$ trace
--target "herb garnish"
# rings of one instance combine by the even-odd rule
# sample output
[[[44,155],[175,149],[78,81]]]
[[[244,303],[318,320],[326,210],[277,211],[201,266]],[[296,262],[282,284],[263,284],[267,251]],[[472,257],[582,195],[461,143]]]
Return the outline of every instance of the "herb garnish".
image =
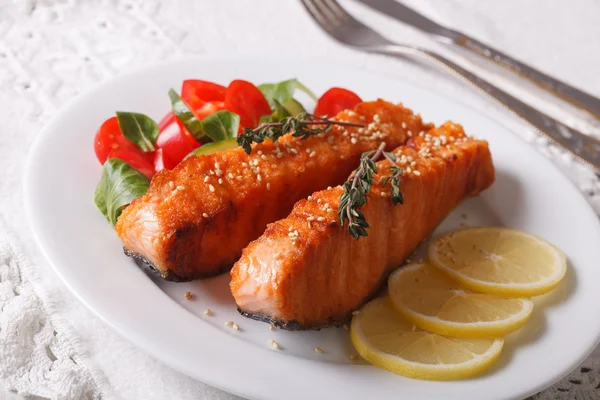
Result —
[[[353,177],[344,183],[343,187],[344,191],[340,198],[340,204],[338,208],[338,216],[342,227],[347,219],[348,223],[348,231],[357,240],[363,236],[367,236],[366,228],[370,228],[364,215],[359,209],[368,202],[367,195],[370,190],[373,180],[373,175],[377,173],[376,161],[383,157],[394,164],[396,160],[396,156],[392,153],[384,152],[385,143],[382,143],[377,150],[365,153],[361,157],[360,166],[354,173]],[[403,204],[403,197],[400,191],[400,187],[402,171],[398,166],[394,165],[389,167],[391,175],[383,178],[381,182],[384,188],[391,181],[391,198],[394,205]]]
[[[292,132],[292,136],[299,137],[304,140],[311,136],[329,132],[333,125],[356,127],[363,127],[364,125],[356,123],[331,120],[308,113],[301,113],[294,117],[290,116],[282,119],[278,122],[266,122],[253,129],[245,127],[243,132],[237,138],[237,142],[244,150],[248,154],[252,152],[251,143],[262,143],[266,138],[276,141],[285,134]]]

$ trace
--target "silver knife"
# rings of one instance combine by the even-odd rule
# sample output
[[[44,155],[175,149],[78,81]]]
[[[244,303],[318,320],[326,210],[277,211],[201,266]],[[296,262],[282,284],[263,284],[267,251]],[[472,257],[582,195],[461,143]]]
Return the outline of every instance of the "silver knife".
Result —
[[[359,0],[364,4],[389,16],[434,36],[436,40],[446,44],[454,44],[486,58],[507,69],[528,79],[542,88],[579,108],[584,109],[600,120],[600,99],[547,75],[540,71],[517,60],[461,32],[442,26],[410,8],[394,0]]]

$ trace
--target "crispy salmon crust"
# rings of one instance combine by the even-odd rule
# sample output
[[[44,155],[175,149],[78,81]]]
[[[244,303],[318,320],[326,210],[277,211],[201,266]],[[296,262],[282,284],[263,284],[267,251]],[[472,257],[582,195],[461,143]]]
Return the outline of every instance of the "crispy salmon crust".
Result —
[[[494,169],[487,142],[466,138],[461,125],[447,123],[415,138],[394,151],[397,158],[396,164],[403,169],[401,188],[405,204],[394,206],[389,196],[389,183],[385,188],[378,180],[383,176],[389,176],[389,161],[377,162],[378,173],[375,177],[368,203],[363,209],[369,224],[368,236],[355,240],[339,222],[337,211],[343,189],[339,186],[315,193],[308,199],[299,201],[287,218],[268,225],[264,234],[245,248],[241,258],[232,268],[230,288],[241,313],[252,318],[269,322],[287,329],[315,329],[342,323],[358,308],[376,293],[390,272],[410,254],[461,201],[489,187],[494,182]]]
[[[364,124],[363,128],[335,126],[326,134],[322,134],[303,140],[287,135],[274,143],[269,140],[254,146],[250,156],[238,148],[215,154],[190,157],[172,170],[163,170],[154,177],[147,193],[134,201],[123,212],[116,225],[116,231],[123,242],[126,254],[144,261],[157,274],[166,280],[183,281],[212,276],[230,269],[248,243],[262,234],[268,223],[284,217],[290,212],[295,202],[315,191],[341,183],[354,168],[363,152],[375,149],[381,142],[385,142],[390,150],[406,142],[411,135],[430,128],[420,117],[405,107],[379,100],[360,104],[353,110],[343,111],[333,119]]]

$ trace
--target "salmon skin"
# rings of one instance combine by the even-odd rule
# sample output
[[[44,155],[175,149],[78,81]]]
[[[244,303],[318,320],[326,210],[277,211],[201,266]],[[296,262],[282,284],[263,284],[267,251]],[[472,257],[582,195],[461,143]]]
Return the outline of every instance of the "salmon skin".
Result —
[[[268,322],[289,330],[317,329],[331,325],[338,325],[347,321],[351,314],[375,294],[390,272],[412,252],[461,201],[489,187],[494,182],[494,169],[487,142],[466,137],[461,126],[450,122],[414,138],[395,150],[396,163],[403,171],[400,187],[405,204],[394,206],[389,196],[390,183],[383,187],[379,179],[390,174],[388,161],[377,162],[377,170],[382,175],[375,175],[367,204],[362,209],[370,226],[367,230],[368,236],[356,240],[349,234],[347,225],[341,228],[337,213],[343,190],[341,186],[318,192],[296,204],[288,217],[269,225],[263,235],[245,248],[241,258],[232,268],[230,288],[242,315]]]
[[[290,212],[295,202],[315,191],[341,183],[354,168],[363,152],[375,149],[384,140],[390,150],[406,142],[410,136],[431,127],[405,107],[379,100],[359,104],[355,109],[341,112],[333,119],[364,124],[363,128],[335,126],[329,132],[310,137],[305,140],[286,135],[275,142],[268,140],[254,146],[249,156],[240,147],[216,154],[190,157],[172,170],[163,170],[154,176],[147,194],[133,201],[123,212],[116,223],[116,230],[124,245],[125,253],[144,262],[155,273],[166,280],[185,281],[212,276],[230,269],[248,243],[262,234],[268,223],[284,217]]]

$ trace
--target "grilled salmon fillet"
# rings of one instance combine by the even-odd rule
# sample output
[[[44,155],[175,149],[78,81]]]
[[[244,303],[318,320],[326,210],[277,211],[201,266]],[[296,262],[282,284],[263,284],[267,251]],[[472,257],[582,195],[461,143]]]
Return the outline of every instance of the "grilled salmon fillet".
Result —
[[[230,288],[240,311],[243,315],[293,330],[319,328],[346,321],[351,313],[375,294],[391,270],[399,265],[463,199],[477,194],[491,185],[494,179],[494,169],[487,142],[466,137],[461,126],[450,122],[414,138],[394,151],[397,158],[396,164],[403,169],[401,187],[405,204],[394,206],[389,196],[390,190],[389,183],[383,188],[380,178],[390,174],[388,161],[377,162],[377,170],[383,175],[376,175],[367,203],[362,209],[370,226],[367,230],[368,236],[356,240],[348,233],[347,226],[340,227],[337,211],[343,189],[339,186],[318,192],[296,204],[288,217],[269,225],[262,236],[248,245],[232,270]]]
[[[175,281],[183,281],[212,276],[230,269],[248,243],[262,234],[268,223],[284,217],[290,212],[295,202],[315,191],[342,183],[355,166],[363,152],[375,149],[384,140],[390,150],[407,141],[409,137],[432,127],[406,107],[379,100],[359,104],[355,109],[341,112],[333,119],[363,124],[363,128],[335,126],[329,131],[304,140],[287,135],[274,142],[268,140],[254,146],[250,155],[238,148],[215,154],[190,157],[172,170],[163,170],[155,175],[146,194],[132,202],[121,214],[116,225],[116,231],[123,242],[126,254],[140,259],[162,278]]]

